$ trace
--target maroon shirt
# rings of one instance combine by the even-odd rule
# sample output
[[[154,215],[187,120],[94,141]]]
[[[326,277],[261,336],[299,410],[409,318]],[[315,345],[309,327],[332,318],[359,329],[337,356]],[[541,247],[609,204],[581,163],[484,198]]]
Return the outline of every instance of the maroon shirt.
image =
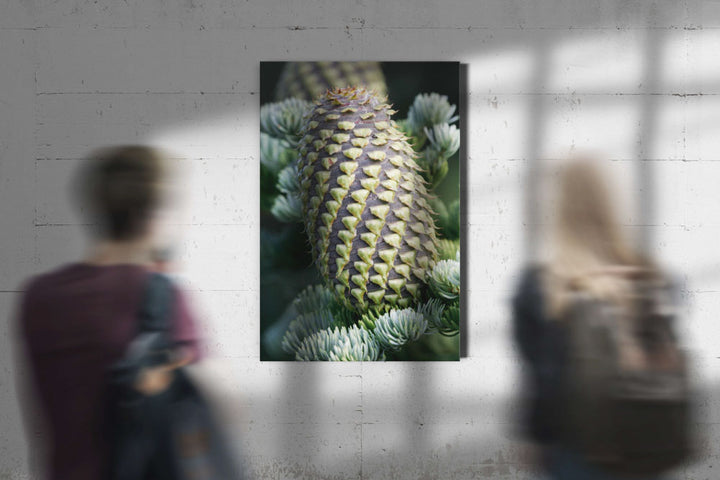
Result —
[[[137,333],[137,316],[149,271],[138,265],[99,266],[77,263],[34,278],[27,285],[19,310],[19,332],[28,357],[33,385],[38,397],[43,420],[49,428],[48,472],[50,480],[100,480],[105,466],[105,445],[101,428],[104,403],[106,372],[109,366],[121,357],[129,343]],[[189,348],[195,358],[199,357],[198,341],[194,320],[181,293],[177,290],[172,323],[172,338]]]

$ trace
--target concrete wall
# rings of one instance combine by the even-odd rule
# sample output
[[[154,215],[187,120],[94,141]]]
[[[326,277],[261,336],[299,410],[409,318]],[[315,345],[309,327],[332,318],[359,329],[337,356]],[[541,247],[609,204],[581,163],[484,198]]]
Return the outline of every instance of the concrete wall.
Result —
[[[169,147],[186,156],[188,198],[181,251],[182,272],[203,322],[212,358],[202,367],[231,421],[238,445],[256,479],[530,478],[514,436],[514,398],[519,386],[519,361],[509,339],[508,299],[526,254],[535,250],[534,225],[544,218],[527,198],[538,164],[551,157],[588,149],[603,152],[629,192],[622,218],[683,278],[683,293],[690,307],[681,332],[695,350],[694,365],[703,399],[698,417],[709,438],[699,460],[679,473],[679,479],[715,478],[720,434],[718,314],[720,310],[720,188],[720,29],[719,1],[598,1],[458,0],[358,1],[108,0],[2,0],[0,8],[0,478],[29,478],[28,458],[15,392],[8,323],[23,277],[82,256],[85,247],[80,220],[67,201],[67,182],[81,157],[94,146],[143,141]],[[258,61],[291,59],[458,60],[468,65],[466,216],[466,356],[458,363],[296,364],[259,362]]]

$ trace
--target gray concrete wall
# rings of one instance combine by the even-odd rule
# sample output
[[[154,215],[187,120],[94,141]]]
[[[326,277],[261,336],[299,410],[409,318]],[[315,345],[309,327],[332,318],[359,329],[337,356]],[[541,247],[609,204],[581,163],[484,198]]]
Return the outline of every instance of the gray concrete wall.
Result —
[[[537,251],[533,233],[544,218],[527,198],[537,166],[549,158],[590,149],[612,158],[612,167],[629,192],[622,217],[683,279],[683,293],[690,309],[680,329],[695,352],[693,364],[703,399],[698,418],[708,441],[697,462],[678,473],[682,479],[716,478],[720,432],[718,313],[720,309],[720,188],[720,47],[720,3],[712,1],[556,1],[500,0],[332,1],[132,0],[2,0],[0,8],[0,478],[31,478],[15,390],[8,324],[22,278],[81,256],[85,247],[80,219],[68,203],[67,182],[80,159],[93,147],[133,141],[167,146],[185,156],[187,196],[180,254],[183,277],[201,315],[211,358],[200,367],[226,415],[249,468],[258,479],[531,478],[514,436],[514,399],[519,387],[519,362],[510,340],[508,299],[525,255]],[[289,364],[259,362],[259,239],[258,167],[259,61],[292,59],[455,60],[468,64],[467,163],[466,267],[467,355],[458,363]]]

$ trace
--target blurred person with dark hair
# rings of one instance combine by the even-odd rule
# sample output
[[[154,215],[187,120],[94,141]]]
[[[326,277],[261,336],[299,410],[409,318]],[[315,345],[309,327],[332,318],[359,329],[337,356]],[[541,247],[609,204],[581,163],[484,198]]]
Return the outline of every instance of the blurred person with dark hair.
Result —
[[[19,307],[17,328],[30,373],[29,388],[37,396],[38,412],[26,411],[30,421],[40,421],[47,430],[46,445],[40,446],[45,454],[41,461],[50,480],[95,480],[106,478],[107,456],[107,441],[104,423],[107,369],[122,356],[137,332],[139,307],[151,273],[167,262],[154,258],[158,213],[166,200],[169,175],[166,157],[157,150],[142,146],[124,146],[100,150],[87,160],[75,186],[82,205],[87,207],[98,234],[86,258],[32,278],[26,283]],[[145,395],[153,395],[162,391],[171,383],[171,369],[199,358],[199,343],[194,319],[181,292],[175,287],[171,333],[175,346],[172,364],[144,369],[138,377],[136,388]]]
[[[573,322],[583,323],[577,319],[576,298],[585,299],[587,305],[617,306],[622,308],[632,300],[639,280],[670,286],[655,263],[633,246],[624,236],[615,212],[610,190],[594,161],[583,159],[568,161],[561,169],[557,185],[558,196],[547,264],[530,266],[523,274],[512,302],[514,318],[514,337],[528,370],[526,405],[522,420],[525,434],[534,442],[540,467],[553,479],[592,480],[630,478],[659,478],[657,470],[640,470],[648,466],[639,461],[630,464],[641,473],[630,475],[619,469],[605,469],[603,463],[589,460],[578,438],[588,439],[589,444],[607,440],[594,438],[593,424],[604,421],[609,429],[624,421],[619,417],[603,417],[603,412],[597,411],[597,418],[580,425],[574,424],[572,406],[583,396],[569,397],[572,385],[576,359],[586,353],[573,351]],[[624,357],[618,363],[642,363],[644,354],[630,348],[623,352],[614,351]],[[628,327],[628,332],[609,332],[629,345],[634,334]],[[619,370],[613,359],[601,366],[591,365],[595,373],[609,365],[615,375]],[[595,342],[605,331],[589,329],[589,342]],[[616,435],[608,444],[622,442]],[[587,407],[593,408],[591,395]],[[599,431],[611,431],[600,425]],[[652,457],[662,452],[650,452]],[[592,386],[592,381],[581,388]],[[598,391],[603,395],[614,393]]]

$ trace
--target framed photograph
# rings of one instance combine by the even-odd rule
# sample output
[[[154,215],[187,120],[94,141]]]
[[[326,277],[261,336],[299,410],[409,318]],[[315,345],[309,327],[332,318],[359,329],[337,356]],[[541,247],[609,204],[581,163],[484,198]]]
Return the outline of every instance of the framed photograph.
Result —
[[[265,62],[261,63],[260,157],[261,213],[261,360],[337,361],[458,360],[460,328],[460,120],[458,115],[460,63],[454,62]]]

